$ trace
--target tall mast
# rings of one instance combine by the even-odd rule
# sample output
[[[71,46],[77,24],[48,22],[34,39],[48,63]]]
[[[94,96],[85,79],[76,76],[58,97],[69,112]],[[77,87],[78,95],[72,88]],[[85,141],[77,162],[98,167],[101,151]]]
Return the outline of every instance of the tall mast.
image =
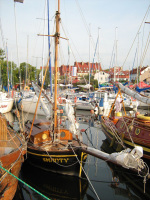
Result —
[[[59,20],[60,22],[60,0],[58,0],[58,11],[56,11],[56,26],[55,41],[55,77],[54,82],[55,88],[54,92],[55,96],[54,107],[54,133],[58,132],[57,131],[57,75],[58,59],[58,48],[60,33]]]
[[[90,84],[90,51],[91,45],[90,47],[91,39],[91,35],[90,28],[90,24],[89,26],[89,86]],[[89,87],[89,93],[90,91],[90,85]]]
[[[52,98],[52,76],[51,65],[51,61],[50,48],[50,36],[48,36],[48,43],[49,49],[48,47],[49,55],[49,67],[50,81],[50,94]],[[49,0],[47,0],[47,8],[48,22],[48,35],[50,35],[50,31],[49,18]]]
[[[7,41],[6,44],[6,50],[7,64],[7,82],[8,86],[7,84],[8,90],[8,95],[9,93],[9,71],[8,58],[8,54]]]
[[[119,27],[116,27],[115,30],[115,60],[114,73],[114,82],[116,82],[116,74],[117,60],[117,28]]]

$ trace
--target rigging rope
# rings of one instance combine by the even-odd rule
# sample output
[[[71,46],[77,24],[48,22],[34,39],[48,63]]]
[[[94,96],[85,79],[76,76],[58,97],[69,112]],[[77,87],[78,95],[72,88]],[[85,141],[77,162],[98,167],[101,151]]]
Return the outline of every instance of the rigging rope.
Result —
[[[19,59],[19,52],[18,48],[19,50],[18,45],[18,41],[17,28],[16,16],[16,12],[15,1],[14,4],[14,10],[15,24],[16,38],[17,54],[17,59],[19,71],[19,77],[20,75],[19,79],[20,77],[20,90],[21,88],[21,72],[20,68],[19,64],[20,66]]]
[[[150,8],[150,4],[149,6],[144,17],[140,26],[137,32],[133,42],[126,57],[124,62],[122,66],[123,68],[124,66],[126,61],[130,53],[136,39],[141,28],[141,27],[145,20],[147,14],[148,14]]]
[[[141,68],[146,54],[150,43],[150,31],[149,33],[145,47],[141,60],[140,67]]]
[[[70,47],[72,54],[74,58],[74,60],[77,60],[73,51],[70,43],[69,44],[69,40],[67,40],[68,42],[68,46]],[[79,57],[80,57],[80,60],[83,60],[80,55],[76,47],[73,42],[72,40],[72,43],[75,48],[77,52]],[[61,25],[66,38],[68,38],[66,33],[64,29],[62,21],[61,20]],[[79,65],[77,62],[77,68],[79,71],[80,72],[81,72],[81,68],[80,70]],[[86,84],[87,84],[87,81],[83,75],[83,77]]]
[[[2,169],[12,176],[25,185],[35,192],[37,193],[44,198],[48,200],[52,200],[51,199],[47,197],[43,194],[28,184],[13,174],[6,169],[0,165],[1,170]]]
[[[78,158],[74,151],[73,147],[71,146],[73,145],[70,145],[72,149],[72,150],[76,156],[78,162],[80,166],[84,172],[86,176],[86,177],[90,184],[98,200],[100,200],[100,199],[98,195],[91,182],[85,171]]]

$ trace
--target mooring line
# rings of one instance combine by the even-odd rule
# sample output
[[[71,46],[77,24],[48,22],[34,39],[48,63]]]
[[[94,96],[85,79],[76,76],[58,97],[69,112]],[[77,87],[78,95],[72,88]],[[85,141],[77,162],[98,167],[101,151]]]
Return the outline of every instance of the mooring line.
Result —
[[[4,168],[0,165],[1,170],[2,169],[11,175],[19,181],[31,189],[37,193],[41,196],[48,200],[52,200],[46,196],[38,191],[34,188],[25,182],[23,181],[13,174],[6,169]]]

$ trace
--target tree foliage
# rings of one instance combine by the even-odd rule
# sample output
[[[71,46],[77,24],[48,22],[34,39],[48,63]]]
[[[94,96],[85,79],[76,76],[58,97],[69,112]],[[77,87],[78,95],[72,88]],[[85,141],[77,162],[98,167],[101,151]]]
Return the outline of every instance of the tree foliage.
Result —
[[[8,79],[9,77],[9,82],[11,82],[12,86],[14,86],[18,84],[20,84],[20,76],[21,78],[21,83],[30,85],[32,81],[36,81],[37,80],[39,76],[40,70],[35,67],[31,65],[26,63],[26,62],[21,63],[19,68],[18,69],[17,65],[13,62],[8,61],[8,64],[6,59],[4,50],[0,49],[0,82],[3,88],[8,86]],[[10,86],[10,83],[9,84]]]

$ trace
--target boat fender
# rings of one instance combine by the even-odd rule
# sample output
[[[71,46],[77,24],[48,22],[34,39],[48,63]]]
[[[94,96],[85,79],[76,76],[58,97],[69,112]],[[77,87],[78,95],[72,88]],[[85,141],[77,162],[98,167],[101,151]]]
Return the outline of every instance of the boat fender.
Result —
[[[14,90],[12,90],[12,99],[14,95]]]
[[[77,97],[75,95],[74,102],[75,104],[77,101]]]
[[[147,120],[145,121],[150,121],[150,116],[146,116],[139,114],[137,116],[138,119]]]
[[[131,99],[132,101],[136,101],[136,98],[135,100],[132,96]]]
[[[80,132],[85,132],[86,130],[85,129],[81,129]]]
[[[22,99],[21,97],[18,101],[18,103],[20,103]]]

